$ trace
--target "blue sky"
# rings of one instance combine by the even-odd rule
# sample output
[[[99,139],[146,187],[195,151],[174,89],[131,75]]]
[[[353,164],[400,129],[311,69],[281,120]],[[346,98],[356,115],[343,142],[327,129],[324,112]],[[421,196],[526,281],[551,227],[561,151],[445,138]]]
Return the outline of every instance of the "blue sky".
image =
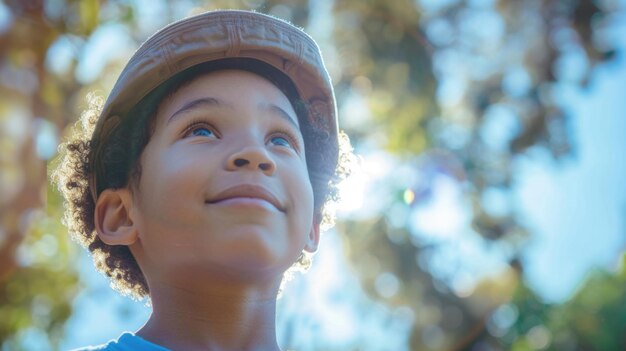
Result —
[[[559,302],[571,295],[592,268],[614,269],[626,242],[626,62],[623,54],[613,61],[597,67],[588,90],[564,89],[563,98],[571,115],[571,129],[575,155],[555,164],[544,152],[534,150],[518,162],[516,166],[521,175],[517,190],[521,205],[520,211],[533,235],[525,253],[525,259],[528,283],[547,300]]]

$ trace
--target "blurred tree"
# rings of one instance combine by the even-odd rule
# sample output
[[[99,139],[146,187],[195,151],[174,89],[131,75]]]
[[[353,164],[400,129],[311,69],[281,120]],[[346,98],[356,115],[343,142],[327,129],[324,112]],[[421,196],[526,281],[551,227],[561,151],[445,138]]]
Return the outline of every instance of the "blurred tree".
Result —
[[[598,270],[590,273],[584,285],[570,300],[560,305],[544,304],[529,288],[521,287],[514,293],[512,301],[496,310],[487,322],[487,330],[468,349],[480,349],[488,344],[493,349],[518,350],[568,350],[577,351],[622,350],[626,344],[626,306],[624,302],[626,298],[625,281],[622,275],[624,271],[623,265],[621,271],[616,273]]]
[[[515,178],[510,164],[530,147],[543,147],[558,159],[575,151],[568,129],[567,109],[559,99],[558,90],[561,85],[585,86],[596,64],[615,55],[610,36],[618,1],[428,1],[340,0],[283,2],[275,0],[152,2],[159,16],[142,14],[139,2],[94,0],[16,1],[0,2],[0,166],[0,320],[0,342],[10,349],[28,348],[27,339],[37,334],[54,349],[77,287],[74,254],[59,220],[62,209],[57,192],[47,191],[47,214],[40,211],[47,185],[42,165],[53,156],[52,145],[78,117],[87,90],[107,91],[134,47],[160,26],[188,14],[214,8],[248,8],[280,16],[308,29],[320,42],[336,87],[344,127],[358,150],[386,149],[392,159],[381,188],[378,211],[366,219],[346,220],[338,224],[348,255],[369,297],[395,307],[408,306],[413,311],[410,348],[416,350],[546,349],[565,350],[602,350],[625,349],[624,270],[616,276],[597,272],[571,301],[561,306],[544,305],[524,284],[519,249],[529,234],[518,221],[508,194]],[[444,275],[435,263],[447,248],[437,241],[425,240],[409,221],[415,210],[432,199],[435,185],[441,176],[455,183],[472,215],[472,227],[458,237],[471,237],[483,246],[502,250],[504,268],[498,275],[469,285],[457,283],[464,273],[463,257],[448,261]],[[95,68],[90,53],[96,51],[102,31],[115,27],[132,42],[128,49],[117,47]],[[496,193],[506,203],[494,209],[487,202]]]
[[[0,1],[0,118],[0,284],[0,344],[2,349],[21,350],[56,349],[63,334],[63,325],[70,315],[72,300],[77,291],[78,277],[75,265],[75,248],[67,239],[66,229],[59,223],[63,207],[58,195],[47,182],[46,163],[55,154],[60,132],[77,116],[75,103],[84,85],[77,80],[73,72],[84,41],[100,23],[100,1],[29,1]],[[75,54],[65,71],[51,69],[51,62],[56,60],[54,46],[62,38],[70,38],[75,44]]]
[[[502,338],[492,349],[524,349],[524,340],[545,340],[544,344],[530,342],[530,349],[552,348],[565,351],[568,340],[550,345],[553,325],[550,319],[560,308],[542,304],[516,291],[528,291],[520,278],[524,268],[517,255],[528,234],[517,220],[511,197],[506,195],[515,180],[511,165],[514,159],[531,147],[545,148],[557,159],[574,151],[568,128],[567,108],[559,98],[558,90],[562,85],[585,86],[596,64],[614,56],[609,29],[618,20],[612,13],[620,6],[614,2],[544,2],[484,1],[415,2],[353,1],[343,0],[335,3],[335,41],[342,67],[338,85],[341,97],[352,94],[363,95],[373,118],[348,125],[348,134],[354,137],[357,147],[374,143],[402,157],[403,162],[416,165],[416,171],[390,177],[389,191],[395,194],[375,219],[342,223],[340,232],[345,233],[349,255],[371,296],[396,305],[410,305],[417,317],[413,326],[411,349],[461,350],[482,350],[481,345]],[[442,176],[456,180],[471,205],[473,231],[483,237],[483,245],[506,247],[509,267],[496,278],[478,284],[469,294],[454,288],[454,277],[443,277],[427,264],[418,264],[446,249],[420,239],[411,224],[411,209],[429,201],[435,181],[407,180]],[[587,341],[577,349],[613,350],[626,348],[624,323],[618,323],[600,335],[600,322],[590,325],[587,335],[582,328],[567,329],[569,334]],[[487,328],[489,316],[501,306],[517,306],[520,317],[512,327],[517,333],[500,334]],[[388,294],[381,287],[381,277],[390,274],[403,283],[396,294]],[[495,209],[486,202],[494,192],[505,199],[505,204]],[[563,321],[566,325],[589,319],[584,308],[577,317],[571,316]],[[424,166],[424,158],[434,161],[435,166]],[[343,118],[350,119],[351,110],[343,110]],[[456,275],[463,275],[461,264]],[[583,63],[572,67],[573,61]]]

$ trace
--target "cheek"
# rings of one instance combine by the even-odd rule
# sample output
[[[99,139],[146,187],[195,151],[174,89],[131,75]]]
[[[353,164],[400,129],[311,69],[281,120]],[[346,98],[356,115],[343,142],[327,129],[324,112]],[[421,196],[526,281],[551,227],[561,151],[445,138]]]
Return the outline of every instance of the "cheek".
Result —
[[[207,180],[208,175],[203,171],[204,165],[198,160],[180,153],[176,153],[175,149],[155,150],[148,148],[141,159],[142,163],[142,172],[139,186],[143,205],[147,210],[158,211],[164,216],[178,213],[193,202],[202,201],[202,193],[197,189],[203,189],[203,185]]]
[[[295,174],[291,181],[293,186],[297,190],[294,194],[295,209],[298,213],[298,219],[301,223],[301,225],[306,225],[306,229],[310,229],[310,225],[313,223],[314,209],[314,198],[313,191],[306,166],[303,166],[300,171]]]

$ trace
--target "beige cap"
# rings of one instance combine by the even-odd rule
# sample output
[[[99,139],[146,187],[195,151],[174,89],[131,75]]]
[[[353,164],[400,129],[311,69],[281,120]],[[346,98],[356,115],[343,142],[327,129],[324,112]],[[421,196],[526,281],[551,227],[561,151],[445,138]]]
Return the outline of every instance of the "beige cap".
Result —
[[[94,132],[93,139],[101,139],[118,126],[120,117],[125,118],[130,110],[149,93],[176,74],[191,67],[204,63],[231,58],[245,58],[256,59],[272,66],[282,72],[293,82],[299,96],[308,106],[308,119],[314,127],[328,133],[325,143],[312,152],[330,152],[334,154],[328,161],[335,164],[328,168],[334,170],[336,164],[338,145],[338,134],[336,104],[330,77],[324,65],[319,48],[313,39],[300,29],[281,19],[255,12],[235,10],[220,10],[207,12],[175,22],[158,31],[141,45],[124,68],[106,101]],[[93,196],[97,199],[95,174],[99,171],[92,168],[91,187]],[[327,174],[323,177],[328,181],[333,174]],[[92,159],[90,163],[94,166],[98,163]]]

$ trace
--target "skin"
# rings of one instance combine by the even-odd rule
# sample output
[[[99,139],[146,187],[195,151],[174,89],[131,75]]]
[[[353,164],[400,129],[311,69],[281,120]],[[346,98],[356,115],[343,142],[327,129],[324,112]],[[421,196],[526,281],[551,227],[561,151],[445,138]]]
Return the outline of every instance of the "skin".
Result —
[[[279,350],[276,340],[275,323],[276,298],[283,274],[297,259],[303,250],[315,252],[319,239],[319,226],[313,214],[313,194],[306,165],[304,145],[295,112],[285,95],[266,79],[246,71],[224,70],[199,77],[162,102],[157,113],[155,130],[140,159],[142,174],[136,189],[108,189],[101,194],[96,205],[96,230],[104,242],[113,245],[128,245],[145,275],[150,289],[153,311],[151,319],[136,333],[145,339],[171,349],[200,350]]]

